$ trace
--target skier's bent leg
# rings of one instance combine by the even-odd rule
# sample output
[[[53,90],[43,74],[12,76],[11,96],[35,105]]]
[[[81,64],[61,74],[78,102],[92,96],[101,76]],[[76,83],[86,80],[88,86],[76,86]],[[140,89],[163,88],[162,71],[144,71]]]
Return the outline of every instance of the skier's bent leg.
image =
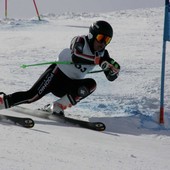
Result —
[[[4,107],[0,107],[0,109],[8,108],[21,104],[31,103],[41,98],[40,96],[32,91],[28,90],[30,91],[17,92],[12,94],[6,95],[7,94],[3,94],[3,97],[1,94],[0,99],[1,103],[5,104],[4,105]],[[2,106],[1,104],[0,106]]]
[[[81,80],[81,82],[77,89],[77,92],[72,94],[73,97],[76,101],[76,103],[85,98],[95,91],[97,85],[94,79],[92,79],[88,78],[88,79]]]
[[[10,108],[11,107],[21,104],[31,103],[36,101],[43,97],[45,95],[50,92],[50,86],[53,82],[53,76],[54,78],[53,70],[54,70],[56,66],[55,64],[51,64],[46,70],[40,77],[32,87],[30,90],[26,91],[22,91],[14,93],[7,95],[5,93],[1,92],[0,95],[0,109]]]
[[[70,94],[67,94],[62,97],[58,100],[54,102],[50,105],[45,106],[44,110],[49,111],[47,112],[55,113],[64,114],[64,110],[67,108],[72,106],[78,104],[76,103],[90,95],[91,93],[95,91],[96,87],[96,83],[95,80],[91,79],[85,79],[83,80],[77,80],[75,86],[76,88],[70,90]]]

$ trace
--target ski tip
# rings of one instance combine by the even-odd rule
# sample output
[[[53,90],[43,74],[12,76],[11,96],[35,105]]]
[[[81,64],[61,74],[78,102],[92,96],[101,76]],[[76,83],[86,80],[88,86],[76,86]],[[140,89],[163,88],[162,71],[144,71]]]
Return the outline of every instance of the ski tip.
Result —
[[[30,128],[34,127],[35,123],[34,120],[33,120],[29,118],[27,118],[24,123],[24,127],[26,128]]]
[[[95,125],[95,130],[102,131],[104,131],[106,128],[105,124],[101,122],[96,122]]]
[[[87,127],[88,128],[92,130],[99,131],[104,131],[106,128],[105,124],[101,122],[90,122]]]

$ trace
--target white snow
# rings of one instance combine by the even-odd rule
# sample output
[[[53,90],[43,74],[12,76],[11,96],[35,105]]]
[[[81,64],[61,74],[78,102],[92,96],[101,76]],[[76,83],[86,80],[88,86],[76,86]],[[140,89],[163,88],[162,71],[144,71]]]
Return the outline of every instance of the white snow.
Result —
[[[169,67],[170,61],[170,57],[169,44],[167,44],[167,61],[165,91],[165,125],[159,125],[160,80],[161,72],[162,39],[164,15],[164,8],[154,8],[150,9],[131,10],[97,14],[91,13],[66,13],[62,15],[48,14],[41,16],[43,21],[39,22],[36,17],[31,19],[16,19],[0,20],[0,90],[8,94],[18,91],[29,89],[48,66],[30,67],[26,69],[19,68],[23,64],[29,64],[57,60],[57,57],[61,50],[68,47],[72,38],[77,35],[87,34],[88,28],[92,22],[101,19],[111,22],[114,29],[114,36],[112,42],[107,46],[111,56],[121,64],[121,72],[119,78],[114,82],[108,82],[102,72],[101,73],[87,75],[94,78],[98,84],[97,90],[90,96],[82,101],[74,107],[70,108],[66,113],[70,116],[92,121],[101,121],[105,123],[107,127],[105,132],[98,132],[42,119],[34,117],[28,116],[34,119],[36,124],[34,128],[30,129],[26,129],[3,122],[0,122],[0,170],[55,170],[104,170],[166,170],[170,169],[169,157],[170,153],[170,135],[169,114],[170,108],[169,104],[170,96],[170,71]],[[56,99],[55,97],[50,94],[42,99],[29,105],[23,105],[24,107],[33,108],[39,108]],[[25,117],[25,115],[8,110],[4,110],[0,112],[3,114]]]

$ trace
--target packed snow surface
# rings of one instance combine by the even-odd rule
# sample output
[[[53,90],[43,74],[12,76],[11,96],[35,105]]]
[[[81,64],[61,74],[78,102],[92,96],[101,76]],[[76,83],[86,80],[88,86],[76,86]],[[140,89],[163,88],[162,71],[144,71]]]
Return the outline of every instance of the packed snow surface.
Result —
[[[0,19],[0,26],[0,90],[8,94],[18,91],[28,90],[35,82],[48,66],[48,65],[33,67],[29,67],[25,69],[19,67],[23,64],[30,64],[51,61],[56,61],[60,52],[64,48],[68,48],[71,40],[74,36],[88,33],[88,28],[95,20],[106,20],[114,27],[114,34],[112,42],[107,47],[111,57],[115,59],[121,66],[121,71],[119,77],[115,82],[108,82],[103,73],[90,74],[86,77],[91,77],[95,79],[98,85],[96,91],[90,96],[83,100],[75,106],[66,111],[66,115],[84,120],[97,121],[101,121],[106,124],[106,129],[103,133],[85,129],[75,126],[29,116],[35,120],[35,127],[31,129],[22,128],[5,122],[0,122],[0,128],[1,132],[0,139],[0,170],[74,170],[166,170],[170,169],[169,157],[170,153],[170,129],[169,120],[170,105],[168,101],[170,100],[170,56],[169,45],[167,42],[167,48],[165,92],[165,125],[159,125],[160,92],[161,72],[162,42],[164,14],[164,8],[155,8],[151,9],[143,9],[111,12],[98,14],[92,13],[65,13],[61,15],[52,14],[45,14],[41,16],[42,21],[38,21],[37,17],[29,19]],[[57,99],[54,95],[49,94],[42,99],[34,103],[23,106],[34,109],[39,108]],[[3,114],[25,117],[26,116],[8,109],[0,111]]]

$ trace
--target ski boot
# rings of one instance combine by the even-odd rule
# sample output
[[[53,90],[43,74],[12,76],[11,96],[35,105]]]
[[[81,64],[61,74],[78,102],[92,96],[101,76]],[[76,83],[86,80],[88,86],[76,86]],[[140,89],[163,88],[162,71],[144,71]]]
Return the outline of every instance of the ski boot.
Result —
[[[55,115],[56,114],[60,114],[58,115],[64,116],[64,111],[67,107],[71,107],[72,105],[70,101],[70,100],[66,94],[65,96],[64,96],[58,100],[56,101],[51,104],[46,104],[48,105],[44,106],[43,111],[45,111],[51,113]]]
[[[7,108],[5,102],[4,97],[6,94],[4,92],[0,92],[0,110]]]

